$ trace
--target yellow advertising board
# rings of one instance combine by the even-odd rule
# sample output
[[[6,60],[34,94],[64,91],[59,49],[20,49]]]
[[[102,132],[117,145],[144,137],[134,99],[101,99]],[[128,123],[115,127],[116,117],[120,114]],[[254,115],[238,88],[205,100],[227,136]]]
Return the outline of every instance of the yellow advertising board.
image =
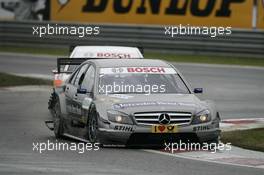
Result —
[[[260,29],[264,29],[264,0],[258,0],[258,13],[257,28]]]
[[[252,28],[252,14],[253,0],[59,0],[53,1],[51,1],[51,20],[56,21],[68,21],[94,23],[111,23],[134,24],[165,25],[176,25],[181,24],[186,25],[188,24],[198,26],[230,26],[236,28]],[[258,25],[263,27],[263,22]]]

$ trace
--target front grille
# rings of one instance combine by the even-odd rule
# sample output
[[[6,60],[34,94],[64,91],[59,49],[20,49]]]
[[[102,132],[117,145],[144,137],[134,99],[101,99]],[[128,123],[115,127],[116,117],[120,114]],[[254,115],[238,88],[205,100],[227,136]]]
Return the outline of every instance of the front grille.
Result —
[[[151,125],[160,124],[159,121],[159,117],[160,115],[165,113],[169,115],[171,120],[170,119],[170,124],[181,125],[185,125],[190,123],[191,122],[192,114],[188,112],[141,112],[139,113],[135,113],[134,116],[137,123],[138,124],[147,125]]]

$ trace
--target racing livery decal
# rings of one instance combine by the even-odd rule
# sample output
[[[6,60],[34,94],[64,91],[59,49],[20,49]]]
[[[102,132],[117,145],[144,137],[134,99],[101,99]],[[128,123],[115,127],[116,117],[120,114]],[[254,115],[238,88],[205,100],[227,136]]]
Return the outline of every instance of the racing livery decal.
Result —
[[[120,73],[124,74],[133,73],[142,73],[147,74],[145,73],[152,74],[174,74],[178,73],[172,68],[158,67],[121,67],[117,68],[102,68],[100,71],[101,74],[115,74]]]
[[[197,106],[193,103],[174,102],[166,102],[158,101],[154,101],[152,102],[139,102],[123,103],[117,103],[113,105],[113,108],[118,109],[123,108],[136,107],[153,106],[189,106],[193,107]]]
[[[129,132],[133,132],[133,127],[129,126],[117,125],[115,125],[114,128],[114,130],[122,131]]]

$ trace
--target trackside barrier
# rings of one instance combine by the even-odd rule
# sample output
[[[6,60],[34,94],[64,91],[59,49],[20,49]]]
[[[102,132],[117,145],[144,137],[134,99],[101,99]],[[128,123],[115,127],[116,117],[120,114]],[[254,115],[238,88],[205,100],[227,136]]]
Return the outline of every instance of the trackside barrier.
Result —
[[[167,53],[202,55],[239,56],[250,57],[259,57],[264,58],[264,31],[243,30],[239,29],[232,29],[232,34],[228,36],[219,36],[214,38],[204,35],[178,35],[172,38],[168,35],[165,35],[165,31],[164,26],[149,26],[127,25],[92,24],[62,23],[40,22],[27,22],[5,21],[0,21],[0,45],[17,46],[27,46],[56,48],[69,47],[69,45],[107,45],[134,46],[143,47],[144,50],[156,52]],[[82,37],[65,35],[46,35],[42,37],[33,34],[32,26],[47,26],[49,23],[52,27],[56,25],[63,26],[73,26],[77,27],[84,26],[95,26],[100,27],[100,34],[96,35],[91,35]]]

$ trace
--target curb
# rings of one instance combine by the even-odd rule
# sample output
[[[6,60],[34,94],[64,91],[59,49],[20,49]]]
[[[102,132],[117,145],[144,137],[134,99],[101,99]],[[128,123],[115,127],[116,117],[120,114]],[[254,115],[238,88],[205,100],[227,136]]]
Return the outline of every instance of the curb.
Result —
[[[217,151],[216,153],[212,153],[209,151],[198,151],[178,152],[173,153],[163,150],[144,150],[144,151],[163,155],[192,160],[205,162],[212,163],[234,166],[253,168],[264,169],[264,153],[260,152],[247,150],[233,146],[232,145],[232,150],[228,151]]]
[[[228,131],[242,130],[253,129],[260,128],[264,128],[264,118],[250,118],[246,119],[228,119],[221,121],[220,126],[220,127],[223,132]]]
[[[144,151],[163,155],[192,160],[226,165],[253,168],[264,169],[264,153],[262,152],[254,151],[241,148],[232,145],[230,150],[225,149],[214,151],[216,152],[211,152],[207,150],[187,150],[175,151],[163,149],[161,150],[144,150]],[[247,129],[264,128],[264,118],[249,118],[247,119],[230,119],[224,120],[220,123],[220,127],[222,131],[246,130]]]

